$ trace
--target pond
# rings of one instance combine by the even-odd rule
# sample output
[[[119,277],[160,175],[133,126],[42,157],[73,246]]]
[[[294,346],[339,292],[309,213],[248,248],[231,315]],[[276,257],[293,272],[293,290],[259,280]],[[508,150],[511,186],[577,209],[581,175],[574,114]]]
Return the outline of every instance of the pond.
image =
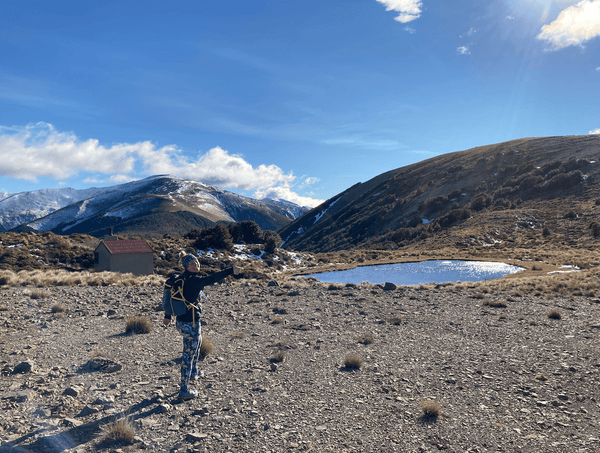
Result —
[[[441,283],[463,281],[475,282],[500,278],[505,275],[521,271],[523,268],[502,263],[496,262],[449,260],[434,260],[430,261],[401,263],[358,267],[348,270],[305,275],[301,277],[314,277],[319,281],[333,283],[357,283],[368,282],[374,284],[389,282],[399,285],[414,285],[430,283]]]

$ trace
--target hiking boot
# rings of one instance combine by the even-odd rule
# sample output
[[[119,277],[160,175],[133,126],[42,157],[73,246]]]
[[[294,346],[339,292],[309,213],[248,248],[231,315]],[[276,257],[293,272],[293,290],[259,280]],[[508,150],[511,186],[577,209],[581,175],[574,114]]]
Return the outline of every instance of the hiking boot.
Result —
[[[189,390],[181,390],[179,395],[182,400],[188,400],[192,399],[196,397],[198,393],[197,391],[188,389]]]
[[[200,378],[204,378],[204,373],[205,372],[201,371],[199,373],[192,376],[192,379],[196,381],[200,379]]]

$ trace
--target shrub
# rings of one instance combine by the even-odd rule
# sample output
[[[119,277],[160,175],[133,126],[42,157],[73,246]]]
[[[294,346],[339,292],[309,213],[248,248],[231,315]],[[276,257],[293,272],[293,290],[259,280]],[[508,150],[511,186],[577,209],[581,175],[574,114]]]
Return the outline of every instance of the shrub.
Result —
[[[480,211],[490,206],[492,202],[492,198],[486,193],[480,193],[469,203],[468,207],[475,211]]]
[[[231,236],[227,227],[218,224],[213,227],[202,230],[199,236],[193,244],[192,244],[194,248],[204,250],[209,248],[213,248],[221,250],[231,251],[233,248],[233,241]]]
[[[33,290],[29,295],[31,299],[45,299],[49,297],[49,295],[47,292],[39,290]]]
[[[271,324],[280,324],[284,322],[285,321],[281,318],[279,317],[275,317],[271,320]]]
[[[151,321],[148,317],[138,316],[126,318],[126,333],[131,334],[144,334],[152,332],[152,325]]]
[[[482,303],[484,304],[482,305],[487,306],[495,308],[506,308],[507,306],[507,304],[505,302],[501,301],[486,301]]]
[[[355,354],[351,354],[347,355],[344,361],[344,367],[348,370],[358,370],[362,367],[363,361],[361,357]]]
[[[206,336],[202,335],[201,340],[200,352],[200,356],[202,359],[206,357],[212,353],[214,349],[214,344],[210,338]]]
[[[423,418],[436,418],[441,415],[441,408],[440,404],[435,401],[429,399],[425,399],[420,402],[420,406],[423,413]]]
[[[265,252],[270,253],[274,253],[277,249],[283,242],[279,234],[274,231],[269,230],[264,232],[264,248]]]

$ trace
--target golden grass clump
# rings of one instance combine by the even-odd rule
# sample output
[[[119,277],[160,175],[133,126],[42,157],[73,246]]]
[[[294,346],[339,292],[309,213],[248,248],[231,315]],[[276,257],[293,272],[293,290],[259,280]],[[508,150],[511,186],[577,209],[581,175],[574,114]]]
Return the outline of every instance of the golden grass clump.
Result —
[[[371,344],[375,342],[375,339],[373,335],[359,335],[361,336],[357,337],[357,341],[362,344],[367,345]]]
[[[51,312],[54,313],[62,313],[66,312],[66,308],[64,305],[57,303],[51,307]]]
[[[45,299],[49,297],[49,293],[45,292],[47,291],[38,290],[34,290],[29,293],[29,297],[32,299]]]
[[[355,354],[348,354],[345,359],[344,362],[344,368],[348,370],[358,370],[362,367],[363,363],[363,359],[359,356]]]
[[[440,404],[433,400],[425,399],[420,402],[420,406],[423,413],[423,418],[438,418],[441,414],[441,408]]]
[[[209,337],[202,335],[202,337],[200,349],[200,357],[203,358],[207,357],[209,355],[213,352],[215,346],[211,339]]]
[[[562,317],[561,313],[556,309],[553,309],[546,313],[546,316],[550,319],[560,320]]]
[[[229,336],[233,339],[241,339],[245,338],[245,337],[244,333],[240,332],[231,332]]]
[[[507,304],[505,302],[501,301],[484,301],[482,304],[482,305],[487,306],[494,308],[506,308],[507,306]]]
[[[273,363],[280,363],[284,361],[285,359],[285,354],[284,352],[280,350],[273,355],[270,360]]]
[[[128,444],[132,443],[135,437],[135,431],[132,423],[128,416],[114,421],[109,423],[102,429],[105,439]]]
[[[284,322],[285,321],[281,318],[279,317],[275,317],[271,320],[271,324],[280,324]]]
[[[126,333],[131,334],[144,334],[152,332],[152,325],[151,321],[148,317],[138,316],[135,316],[126,318]]]
[[[393,325],[401,325],[403,321],[404,317],[403,315],[398,315],[389,319],[389,323]]]

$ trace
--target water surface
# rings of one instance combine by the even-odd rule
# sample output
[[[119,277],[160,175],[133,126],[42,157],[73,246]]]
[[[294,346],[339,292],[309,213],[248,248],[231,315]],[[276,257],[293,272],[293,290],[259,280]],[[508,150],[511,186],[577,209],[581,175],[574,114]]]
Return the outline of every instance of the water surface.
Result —
[[[448,260],[434,260],[430,261],[357,267],[354,269],[305,275],[302,277],[314,277],[321,282],[340,283],[357,283],[368,282],[374,284],[389,282],[399,285],[414,285],[430,283],[439,283],[463,281],[469,281],[474,282],[500,278],[505,275],[524,270],[523,268],[502,263],[495,262]]]

